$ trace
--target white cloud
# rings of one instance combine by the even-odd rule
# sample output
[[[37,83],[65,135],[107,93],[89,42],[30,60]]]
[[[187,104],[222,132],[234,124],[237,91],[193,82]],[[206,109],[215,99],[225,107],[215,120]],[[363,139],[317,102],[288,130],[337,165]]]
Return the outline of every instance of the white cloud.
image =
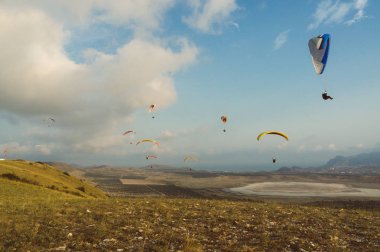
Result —
[[[52,116],[58,121],[49,131],[54,131],[55,135],[54,141],[59,142],[67,148],[73,146],[77,149],[90,150],[96,152],[120,142],[111,137],[111,142],[104,141],[118,125],[130,119],[131,114],[138,109],[145,108],[151,103],[155,103],[160,107],[168,106],[177,99],[172,74],[195,62],[198,52],[197,48],[186,39],[181,38],[165,42],[157,38],[135,36],[122,46],[112,55],[92,49],[85,52],[89,60],[83,64],[79,64],[70,59],[64,49],[65,42],[70,38],[70,33],[61,22],[39,9],[30,7],[10,6],[12,2],[7,1],[5,5],[0,4],[0,39],[1,43],[0,58],[0,105],[3,111],[22,120],[28,119],[29,123],[36,121],[40,122],[45,118]],[[35,138],[46,137],[36,132]],[[176,50],[171,49],[172,44],[176,46]],[[36,1],[49,5],[46,1]],[[95,1],[100,4],[105,1]]]
[[[356,148],[360,149],[364,148],[364,144],[360,143],[356,145]]]
[[[230,25],[235,27],[237,29],[241,28],[240,27],[238,23],[232,21],[228,23],[230,24]]]
[[[227,25],[231,14],[233,11],[237,10],[238,6],[235,0],[188,0],[187,2],[191,9],[193,13],[189,16],[184,18],[183,21],[193,28],[198,30],[204,33],[220,33],[223,26]]]
[[[198,134],[198,133],[207,131],[207,128],[205,127],[196,127],[198,128],[188,129],[184,129],[175,131],[171,130],[165,130],[160,134],[162,135],[157,138],[159,140],[169,140],[176,139],[182,137],[188,136],[194,134]]]
[[[53,145],[49,144],[37,144],[39,145],[35,145],[36,150],[40,153],[44,155],[48,155],[51,154],[54,147]]]
[[[367,5],[367,0],[355,0],[343,1],[335,0],[337,1],[329,0],[322,0],[319,4],[313,16],[314,21],[307,27],[310,29],[314,29],[318,27],[322,24],[343,23],[347,25],[351,25],[359,21],[365,17],[364,11]]]
[[[327,148],[330,150],[334,150],[333,151],[337,150],[337,148],[335,144],[331,143],[332,144],[329,144]]]
[[[279,49],[286,43],[288,39],[288,35],[290,31],[291,30],[286,30],[278,34],[274,41],[274,50],[278,50]]]
[[[13,142],[9,142],[1,145],[0,150],[1,148],[3,156],[15,156],[15,154],[23,154],[31,152],[33,149],[33,147],[29,145],[24,144],[14,141]]]
[[[24,8],[38,8],[61,22],[71,25],[76,25],[80,24],[84,25],[88,24],[102,22],[117,25],[125,25],[139,33],[158,29],[165,13],[175,4],[176,0],[140,0],[136,1],[132,0],[86,0],[78,1],[56,0],[53,2],[50,0],[34,0],[36,1],[20,0],[16,1],[12,0],[3,0],[1,4],[6,7],[17,9]]]

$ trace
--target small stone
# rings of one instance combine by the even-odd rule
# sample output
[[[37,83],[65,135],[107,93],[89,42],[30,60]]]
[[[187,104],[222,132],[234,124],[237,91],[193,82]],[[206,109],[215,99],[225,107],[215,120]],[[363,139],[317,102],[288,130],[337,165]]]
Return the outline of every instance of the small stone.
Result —
[[[220,231],[220,229],[216,227],[212,229],[212,232],[216,233]]]
[[[66,249],[66,245],[64,245],[59,247],[58,247],[53,250],[57,251],[65,251]]]

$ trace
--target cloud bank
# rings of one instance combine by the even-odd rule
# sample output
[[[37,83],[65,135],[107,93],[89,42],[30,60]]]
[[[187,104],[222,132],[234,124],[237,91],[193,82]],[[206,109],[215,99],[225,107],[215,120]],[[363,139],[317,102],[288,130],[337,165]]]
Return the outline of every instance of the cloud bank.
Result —
[[[185,38],[178,37],[170,40],[163,40],[151,34],[145,37],[147,31],[158,28],[159,20],[163,18],[164,9],[171,5],[174,1],[158,1],[150,6],[152,1],[124,1],[112,1],[108,6],[105,1],[87,1],[76,10],[72,2],[66,1],[57,1],[58,5],[82,22],[92,22],[90,16],[95,15],[95,18],[104,22],[123,23],[132,27],[136,33],[130,40],[116,50],[116,54],[107,54],[92,48],[83,48],[87,63],[79,64],[69,58],[63,47],[70,39],[70,30],[65,22],[52,16],[56,12],[55,6],[49,5],[49,1],[36,1],[36,6],[31,6],[28,1],[19,1],[16,5],[11,1],[6,1],[0,5],[0,36],[2,49],[0,53],[0,104],[2,112],[20,120],[26,120],[30,123],[40,122],[49,117],[54,117],[57,122],[55,127],[56,141],[70,148],[92,150],[96,152],[113,144],[105,140],[108,136],[112,143],[112,132],[122,123],[129,119],[133,112],[140,109],[145,109],[149,104],[154,103],[161,107],[170,106],[176,99],[173,74],[193,64],[197,60],[198,48]],[[51,148],[39,143],[39,152],[49,153]],[[42,139],[47,137],[42,133],[34,132],[32,137]],[[103,8],[101,14],[94,14],[90,11]],[[125,16],[120,14],[127,10],[134,12]],[[91,140],[94,136],[100,137],[99,141]],[[120,140],[115,140],[115,145]],[[143,29],[145,34],[141,36]],[[151,8],[146,8],[148,4]]]

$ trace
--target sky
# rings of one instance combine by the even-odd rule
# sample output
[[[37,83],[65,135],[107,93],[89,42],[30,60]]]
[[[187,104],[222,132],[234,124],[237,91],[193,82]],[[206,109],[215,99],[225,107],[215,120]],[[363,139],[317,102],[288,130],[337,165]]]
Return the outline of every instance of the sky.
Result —
[[[349,155],[380,150],[380,51],[378,46],[380,39],[380,0],[310,0],[306,1],[232,0],[85,0],[81,1],[49,0],[1,0],[0,5],[0,149],[3,158],[66,162],[71,164],[90,165],[102,164],[139,167],[154,164],[169,165],[179,167],[189,166],[200,169],[239,171],[276,169],[283,166],[320,166],[337,155]],[[307,44],[309,39],[323,33],[331,34],[331,45],[327,67],[322,75],[315,74]],[[282,131],[289,136],[289,141],[270,135],[256,141],[257,135],[266,130]],[[158,140],[160,146],[144,143],[136,146],[136,142],[146,138]],[[335,100],[323,101],[320,94],[326,89]],[[195,155],[199,161],[184,163],[184,156]],[[224,126],[219,118],[224,115],[229,118]],[[157,104],[152,114],[148,110],[150,104]],[[157,159],[146,160],[146,155],[156,155]],[[135,134],[122,135],[126,130],[134,130]],[[277,157],[277,163],[272,165],[272,157]]]

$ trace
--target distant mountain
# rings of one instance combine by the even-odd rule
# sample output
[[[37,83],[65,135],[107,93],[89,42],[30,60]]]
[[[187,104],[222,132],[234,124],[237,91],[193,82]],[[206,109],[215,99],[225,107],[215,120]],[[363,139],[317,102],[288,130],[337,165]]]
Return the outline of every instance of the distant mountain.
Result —
[[[282,173],[311,173],[337,173],[360,174],[371,174],[373,173],[380,174],[380,152],[374,152],[370,153],[364,153],[347,157],[343,156],[337,156],[331,159],[324,165],[320,167],[311,168],[291,167],[282,167],[276,171]]]
[[[366,153],[360,154],[353,156],[343,157],[345,156],[336,156],[335,158],[331,159],[326,163],[325,167],[331,168],[352,167],[368,167],[379,166],[380,168],[380,152],[373,152],[371,153]]]
[[[277,172],[282,173],[292,173],[301,172],[305,172],[306,169],[307,171],[307,169],[296,166],[292,166],[294,167],[282,167],[277,170]]]

